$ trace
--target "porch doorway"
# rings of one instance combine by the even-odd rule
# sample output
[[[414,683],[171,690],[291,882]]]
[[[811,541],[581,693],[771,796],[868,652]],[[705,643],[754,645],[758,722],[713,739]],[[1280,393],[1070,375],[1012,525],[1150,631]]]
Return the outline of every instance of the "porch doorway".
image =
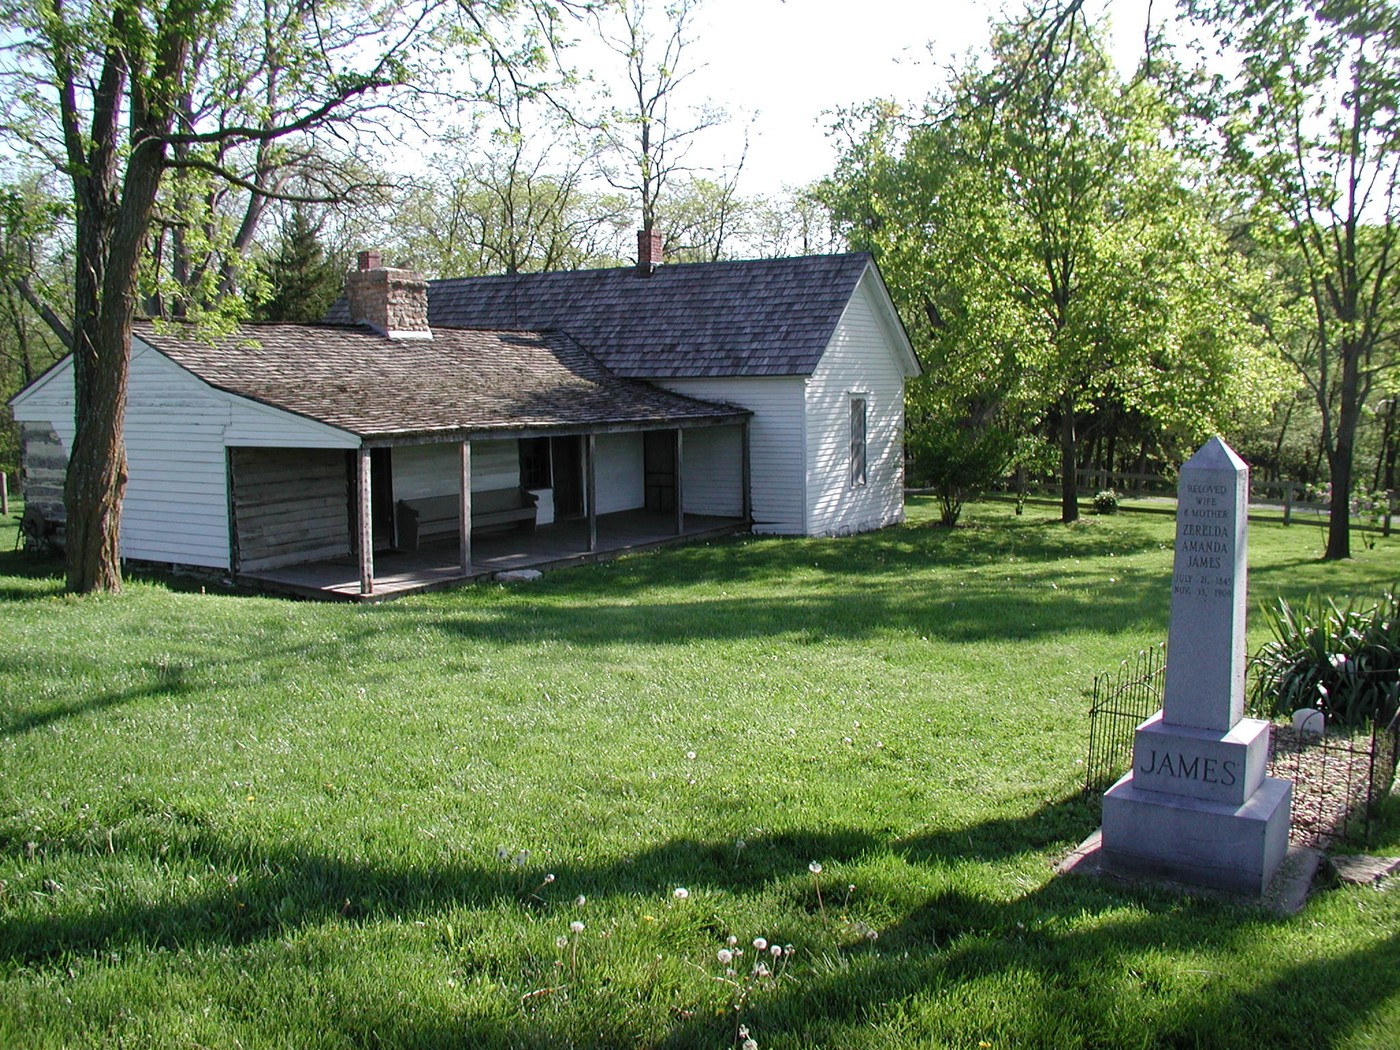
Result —
[[[644,504],[646,511],[665,513],[675,511],[677,494],[676,475],[676,450],[677,430],[646,431],[643,436]]]
[[[554,504],[556,519],[582,516],[586,511],[584,493],[583,468],[583,439],[579,436],[550,437],[550,458],[553,478]]]

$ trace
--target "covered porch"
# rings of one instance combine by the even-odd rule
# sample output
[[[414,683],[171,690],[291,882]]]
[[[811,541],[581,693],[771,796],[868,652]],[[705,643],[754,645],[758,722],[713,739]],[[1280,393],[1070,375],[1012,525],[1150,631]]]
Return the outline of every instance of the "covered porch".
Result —
[[[373,592],[363,594],[360,558],[353,554],[239,574],[239,580],[265,590],[323,600],[377,601],[421,592],[448,588],[511,570],[528,569],[544,570],[610,559],[620,555],[747,531],[747,518],[686,513],[679,533],[676,514],[634,509],[597,515],[591,531],[588,518],[562,520],[527,532],[508,530],[474,534],[470,548],[470,563],[464,571],[456,538],[425,544],[415,551],[378,551],[374,556]]]

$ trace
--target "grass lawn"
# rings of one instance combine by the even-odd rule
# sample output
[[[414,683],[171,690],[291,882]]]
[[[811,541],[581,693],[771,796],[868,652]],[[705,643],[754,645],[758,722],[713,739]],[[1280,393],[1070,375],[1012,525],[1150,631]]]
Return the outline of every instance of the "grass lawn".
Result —
[[[1400,888],[1328,887],[1289,919],[1210,899],[1052,876],[1052,865],[1097,825],[1097,807],[1079,799],[1091,676],[1166,636],[1173,519],[1131,512],[1063,528],[1044,506],[974,505],[956,531],[932,527],[933,501],[913,500],[908,527],[838,540],[740,539],[553,573],[533,585],[483,586],[364,608],[207,593],[189,581],[133,581],[118,599],[64,597],[56,567],[13,554],[14,520],[0,531],[0,1047],[735,1047],[742,1024],[760,1047],[1397,1047],[1400,1043]],[[1250,531],[1252,605],[1311,593],[1377,595],[1400,575],[1400,539],[1383,540],[1345,564],[1321,564],[1322,530],[1259,524]],[[1373,851],[1400,855],[1400,816],[1393,805]],[[754,937],[767,939],[768,974],[753,975]],[[721,963],[730,936],[743,954]]]

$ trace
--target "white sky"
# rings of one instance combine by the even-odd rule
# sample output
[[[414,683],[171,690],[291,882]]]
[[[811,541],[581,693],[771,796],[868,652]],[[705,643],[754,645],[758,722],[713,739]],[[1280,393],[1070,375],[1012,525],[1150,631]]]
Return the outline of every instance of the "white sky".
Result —
[[[695,41],[685,58],[704,67],[682,86],[678,101],[709,101],[728,109],[734,128],[742,129],[747,114],[757,113],[739,191],[746,196],[776,193],[785,186],[802,186],[831,172],[835,158],[823,113],[880,97],[918,103],[942,82],[948,62],[986,44],[989,19],[1000,9],[1000,0],[707,0],[700,12]],[[1093,18],[1107,12],[1113,26],[1113,49],[1121,69],[1130,72],[1140,54],[1148,11],[1157,22],[1174,12],[1169,0],[1089,0],[1086,8]],[[739,137],[715,130],[698,141],[688,161],[718,165],[738,159]]]

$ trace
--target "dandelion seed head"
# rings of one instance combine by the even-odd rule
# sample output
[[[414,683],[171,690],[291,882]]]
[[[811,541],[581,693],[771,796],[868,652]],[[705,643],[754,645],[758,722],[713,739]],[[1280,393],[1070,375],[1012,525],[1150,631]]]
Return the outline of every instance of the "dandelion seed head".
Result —
[[[822,866],[819,862],[815,861],[810,862],[808,866],[809,870],[813,875],[822,873]]]
[[[734,935],[729,935],[726,939],[726,943],[728,947],[733,947],[737,945],[738,941],[737,937]]]
[[[677,887],[673,892],[673,897],[678,900],[683,900],[688,898],[690,894],[688,889],[684,887]]]
[[[547,873],[544,878],[544,883],[549,884],[554,882],[556,877],[553,873]]]
[[[763,951],[767,949],[768,943],[765,938],[760,936],[755,938],[752,943],[754,948],[759,951]]]
[[[576,935],[582,933],[585,928],[585,924],[581,921],[575,920],[570,923],[570,929],[572,933]]]
[[[527,863],[529,852],[522,849],[513,857],[513,863],[518,867],[522,867]]]
[[[720,963],[728,966],[733,960],[733,953],[727,948],[718,949],[717,958]]]
[[[775,959],[781,958],[783,954],[784,950],[782,946],[773,943],[769,948],[769,954]]]
[[[568,946],[569,938],[565,935],[562,934],[557,937],[555,942],[557,947],[562,949]]]
[[[583,907],[586,903],[586,895],[581,894],[576,897],[575,902],[576,906]]]
[[[685,757],[689,760],[695,760],[698,754],[692,750],[687,752]]]

